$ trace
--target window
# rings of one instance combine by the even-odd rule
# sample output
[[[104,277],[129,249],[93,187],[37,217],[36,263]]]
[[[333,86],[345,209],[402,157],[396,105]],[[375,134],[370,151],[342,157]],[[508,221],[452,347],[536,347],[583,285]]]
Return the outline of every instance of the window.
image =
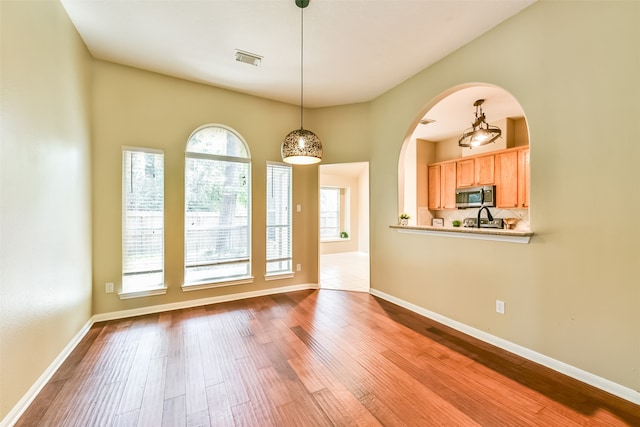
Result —
[[[341,189],[336,187],[321,187],[320,194],[320,236],[321,240],[326,239],[336,239],[340,237],[340,220],[341,216],[340,207]]]
[[[266,245],[266,276],[292,273],[291,216],[291,180],[292,170],[290,166],[270,163],[267,166],[267,192]]]
[[[246,279],[250,279],[251,270],[250,249],[250,156],[245,142],[232,130],[220,125],[207,125],[196,130],[190,137],[187,143],[185,161],[185,282],[184,288],[199,284],[213,284],[223,282],[233,282],[246,283]]]
[[[164,156],[162,151],[155,150],[124,148],[123,153],[123,173],[122,266],[122,294],[141,292],[164,288]]]

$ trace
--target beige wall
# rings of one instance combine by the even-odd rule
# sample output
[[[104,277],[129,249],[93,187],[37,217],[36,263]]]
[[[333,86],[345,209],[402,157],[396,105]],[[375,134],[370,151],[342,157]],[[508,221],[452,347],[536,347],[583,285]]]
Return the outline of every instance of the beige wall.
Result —
[[[294,212],[293,263],[302,265],[302,271],[296,272],[294,278],[265,282],[265,239],[266,161],[281,161],[280,146],[285,134],[299,125],[296,107],[101,61],[94,61],[93,191],[95,195],[93,207],[94,240],[93,251],[94,261],[93,290],[94,313],[102,313],[291,285],[317,283],[318,223],[317,166],[293,167],[293,204],[301,204],[302,212]],[[252,268],[255,278],[253,284],[186,292],[180,290],[183,281],[184,211],[184,152],[186,141],[193,130],[207,123],[218,123],[231,127],[243,137],[249,146],[252,164]],[[169,288],[166,295],[124,300],[120,300],[116,293],[105,294],[105,282],[114,282],[119,289],[121,283],[121,146],[147,147],[164,150],[165,161],[165,282]]]
[[[637,161],[640,157],[636,123],[640,113],[638,77],[640,73],[639,37],[640,2],[537,2],[516,16],[372,102],[371,175],[371,287],[638,391],[640,388],[640,292],[637,269],[640,259],[640,227],[633,221],[640,208],[638,193]],[[437,95],[450,88],[470,82],[484,82],[508,89],[523,107],[529,125],[531,153],[531,227],[536,234],[528,245],[403,234],[387,226],[397,223],[397,185],[388,185],[389,177],[396,174],[401,146]],[[495,314],[495,299],[506,301],[506,315]],[[491,61],[482,56],[491,51]],[[567,215],[579,209],[580,215]]]
[[[1,231],[0,274],[0,421],[4,418],[91,317],[91,252],[89,108],[90,78],[89,55],[59,2],[4,1],[0,2],[1,24],[1,106],[0,227]]]

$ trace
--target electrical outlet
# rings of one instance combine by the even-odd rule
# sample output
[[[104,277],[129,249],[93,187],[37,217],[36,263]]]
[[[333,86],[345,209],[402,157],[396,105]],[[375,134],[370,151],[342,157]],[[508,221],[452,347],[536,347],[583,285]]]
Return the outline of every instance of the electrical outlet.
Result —
[[[296,271],[299,271],[297,272],[301,271],[301,264],[297,264],[296,267]]]
[[[505,314],[505,302],[500,300],[496,300],[496,312],[501,314]]]
[[[105,285],[105,292],[108,293],[113,293],[114,291],[114,283],[112,282],[107,282]]]
[[[298,213],[302,211],[301,205],[299,204],[296,205],[296,210]]]

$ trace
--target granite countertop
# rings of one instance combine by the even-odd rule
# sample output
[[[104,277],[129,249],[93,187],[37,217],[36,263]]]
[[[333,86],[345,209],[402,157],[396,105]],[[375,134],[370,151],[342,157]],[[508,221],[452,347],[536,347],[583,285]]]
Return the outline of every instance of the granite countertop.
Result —
[[[523,243],[528,243],[530,239],[535,233],[525,230],[485,228],[457,227],[416,226],[410,225],[405,226],[397,225],[390,225],[390,228],[395,229],[400,232],[417,233],[455,237],[479,238],[485,240],[498,240],[511,241]]]

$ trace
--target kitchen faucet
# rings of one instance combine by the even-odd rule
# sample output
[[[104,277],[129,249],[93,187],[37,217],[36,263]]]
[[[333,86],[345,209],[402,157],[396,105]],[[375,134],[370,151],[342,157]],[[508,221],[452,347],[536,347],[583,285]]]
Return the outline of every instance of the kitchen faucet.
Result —
[[[480,228],[481,226],[480,220],[481,214],[481,212],[486,209],[487,215],[489,221],[493,221],[493,217],[491,213],[490,212],[489,207],[484,205],[479,209],[477,217],[477,227]]]

